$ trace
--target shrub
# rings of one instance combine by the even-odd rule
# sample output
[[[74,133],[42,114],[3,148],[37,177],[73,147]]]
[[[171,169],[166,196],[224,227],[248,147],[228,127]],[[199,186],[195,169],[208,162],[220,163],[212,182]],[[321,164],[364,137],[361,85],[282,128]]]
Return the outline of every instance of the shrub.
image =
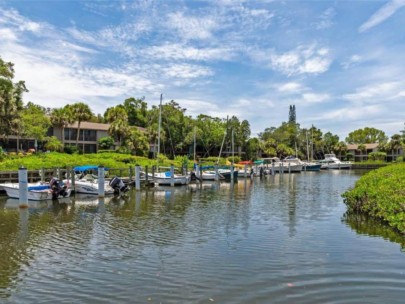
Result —
[[[391,226],[405,234],[405,163],[399,163],[371,171],[360,178],[356,183],[354,188],[346,192],[342,195],[345,203],[350,211],[355,212],[363,212],[369,215],[387,222]]]
[[[80,152],[78,147],[75,145],[68,145],[64,147],[64,152],[68,154],[78,154]]]

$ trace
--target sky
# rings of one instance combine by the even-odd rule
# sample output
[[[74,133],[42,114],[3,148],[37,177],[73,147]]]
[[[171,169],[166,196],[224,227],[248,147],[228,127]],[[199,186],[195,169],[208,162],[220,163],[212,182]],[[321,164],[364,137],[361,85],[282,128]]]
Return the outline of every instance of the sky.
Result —
[[[144,98],[149,106],[158,105],[161,93],[164,103],[174,100],[192,116],[203,114],[224,118],[235,115],[241,120],[249,120],[253,137],[270,127],[277,127],[288,120],[289,105],[295,105],[297,121],[303,129],[315,126],[323,131],[339,135],[341,141],[351,132],[359,128],[372,127],[382,130],[390,137],[404,129],[405,111],[405,0],[373,1],[282,1],[204,0],[198,1],[158,0],[122,1],[118,0],[98,1],[64,1],[58,0],[36,1],[16,1],[0,0],[0,57],[15,64],[16,80],[25,80],[29,93],[25,94],[24,99],[46,107],[54,108],[81,101],[87,103],[95,114],[104,114],[106,108],[120,104],[128,97]]]

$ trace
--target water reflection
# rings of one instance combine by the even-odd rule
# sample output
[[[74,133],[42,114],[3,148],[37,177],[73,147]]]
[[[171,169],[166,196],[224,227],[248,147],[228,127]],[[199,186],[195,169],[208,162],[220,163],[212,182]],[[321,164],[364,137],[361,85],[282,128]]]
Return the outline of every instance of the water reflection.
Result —
[[[382,237],[387,240],[400,244],[403,251],[405,251],[405,237],[401,234],[394,230],[385,223],[381,221],[363,214],[360,214],[352,212],[346,212],[342,218],[342,222],[344,223],[359,234],[371,236],[375,236]]]
[[[341,219],[345,209],[340,196],[343,191],[352,186],[359,176],[352,172],[304,172],[300,174],[287,174],[240,180],[235,183],[214,182],[177,187],[159,187],[137,191],[132,190],[121,196],[110,196],[100,199],[94,196],[77,195],[68,202],[60,203],[51,202],[30,204],[29,209],[18,209],[18,203],[7,199],[0,203],[0,297],[10,297],[13,302],[36,302],[39,298],[46,302],[61,302],[61,294],[71,302],[148,302],[176,303],[181,302],[206,302],[211,298],[219,302],[266,302],[292,303],[332,302],[338,298],[345,302],[352,301],[365,302],[378,296],[394,296],[394,303],[402,291],[403,276],[396,269],[405,256],[390,243],[381,246],[382,239],[368,236],[381,236],[404,247],[404,237],[394,232],[388,227],[365,218],[347,214]],[[359,234],[351,233],[349,227]]]

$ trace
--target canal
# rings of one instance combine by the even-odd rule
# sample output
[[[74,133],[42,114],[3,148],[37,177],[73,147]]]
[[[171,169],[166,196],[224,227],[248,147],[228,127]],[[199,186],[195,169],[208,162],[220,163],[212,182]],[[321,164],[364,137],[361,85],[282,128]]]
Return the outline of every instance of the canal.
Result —
[[[0,197],[0,302],[9,303],[264,303],[402,303],[405,295],[405,237],[378,222],[363,216],[348,214],[340,194],[352,186],[361,174],[353,171],[306,172],[292,175],[285,174],[229,183],[214,183],[128,192],[125,197],[110,197],[100,200],[94,197],[78,196],[65,203],[30,203],[29,209],[19,209],[17,201]]]

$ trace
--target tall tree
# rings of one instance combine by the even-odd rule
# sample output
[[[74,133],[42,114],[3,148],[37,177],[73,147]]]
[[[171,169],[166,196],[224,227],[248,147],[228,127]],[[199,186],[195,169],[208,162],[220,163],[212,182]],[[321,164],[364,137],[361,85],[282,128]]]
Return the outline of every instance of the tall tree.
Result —
[[[22,112],[22,116],[21,118],[23,122],[23,135],[29,138],[33,138],[37,141],[38,140],[44,140],[47,134],[48,130],[51,125],[51,122],[49,118],[46,114],[46,109],[38,105],[29,102],[24,108]]]
[[[91,110],[88,105],[82,102],[78,102],[69,106],[68,107],[72,114],[73,119],[78,122],[78,126],[76,142],[77,148],[78,146],[79,136],[80,134],[81,122],[90,120],[92,118],[93,114]]]
[[[295,105],[290,105],[289,114],[289,118],[288,122],[290,123],[294,123],[295,125],[296,121],[296,112]]]
[[[60,127],[62,130],[62,144],[64,147],[65,136],[64,131],[67,126],[68,125],[74,122],[74,118],[70,107],[68,106],[63,107],[65,108],[56,108],[52,109],[50,116],[51,124],[56,127]]]
[[[388,138],[382,130],[375,129],[375,128],[366,127],[363,129],[358,129],[354,131],[349,133],[348,137],[346,137],[346,142],[350,144],[358,144],[379,143],[386,143],[388,140]]]
[[[10,62],[5,62],[0,56],[0,136],[6,137],[10,135],[15,128],[15,124],[20,116],[23,106],[23,102],[22,97],[24,92],[28,92],[25,85],[25,81],[18,81],[17,83],[13,83],[14,73],[14,65]]]
[[[128,121],[129,125],[134,126],[146,127],[147,125],[147,104],[144,100],[145,98],[136,99],[132,97],[127,99],[124,102],[124,107],[127,113],[128,117]]]
[[[111,124],[108,131],[110,135],[117,139],[120,147],[123,141],[130,132],[128,122],[128,116],[124,106],[118,104],[117,106],[110,108],[106,111],[105,116],[106,120]]]

